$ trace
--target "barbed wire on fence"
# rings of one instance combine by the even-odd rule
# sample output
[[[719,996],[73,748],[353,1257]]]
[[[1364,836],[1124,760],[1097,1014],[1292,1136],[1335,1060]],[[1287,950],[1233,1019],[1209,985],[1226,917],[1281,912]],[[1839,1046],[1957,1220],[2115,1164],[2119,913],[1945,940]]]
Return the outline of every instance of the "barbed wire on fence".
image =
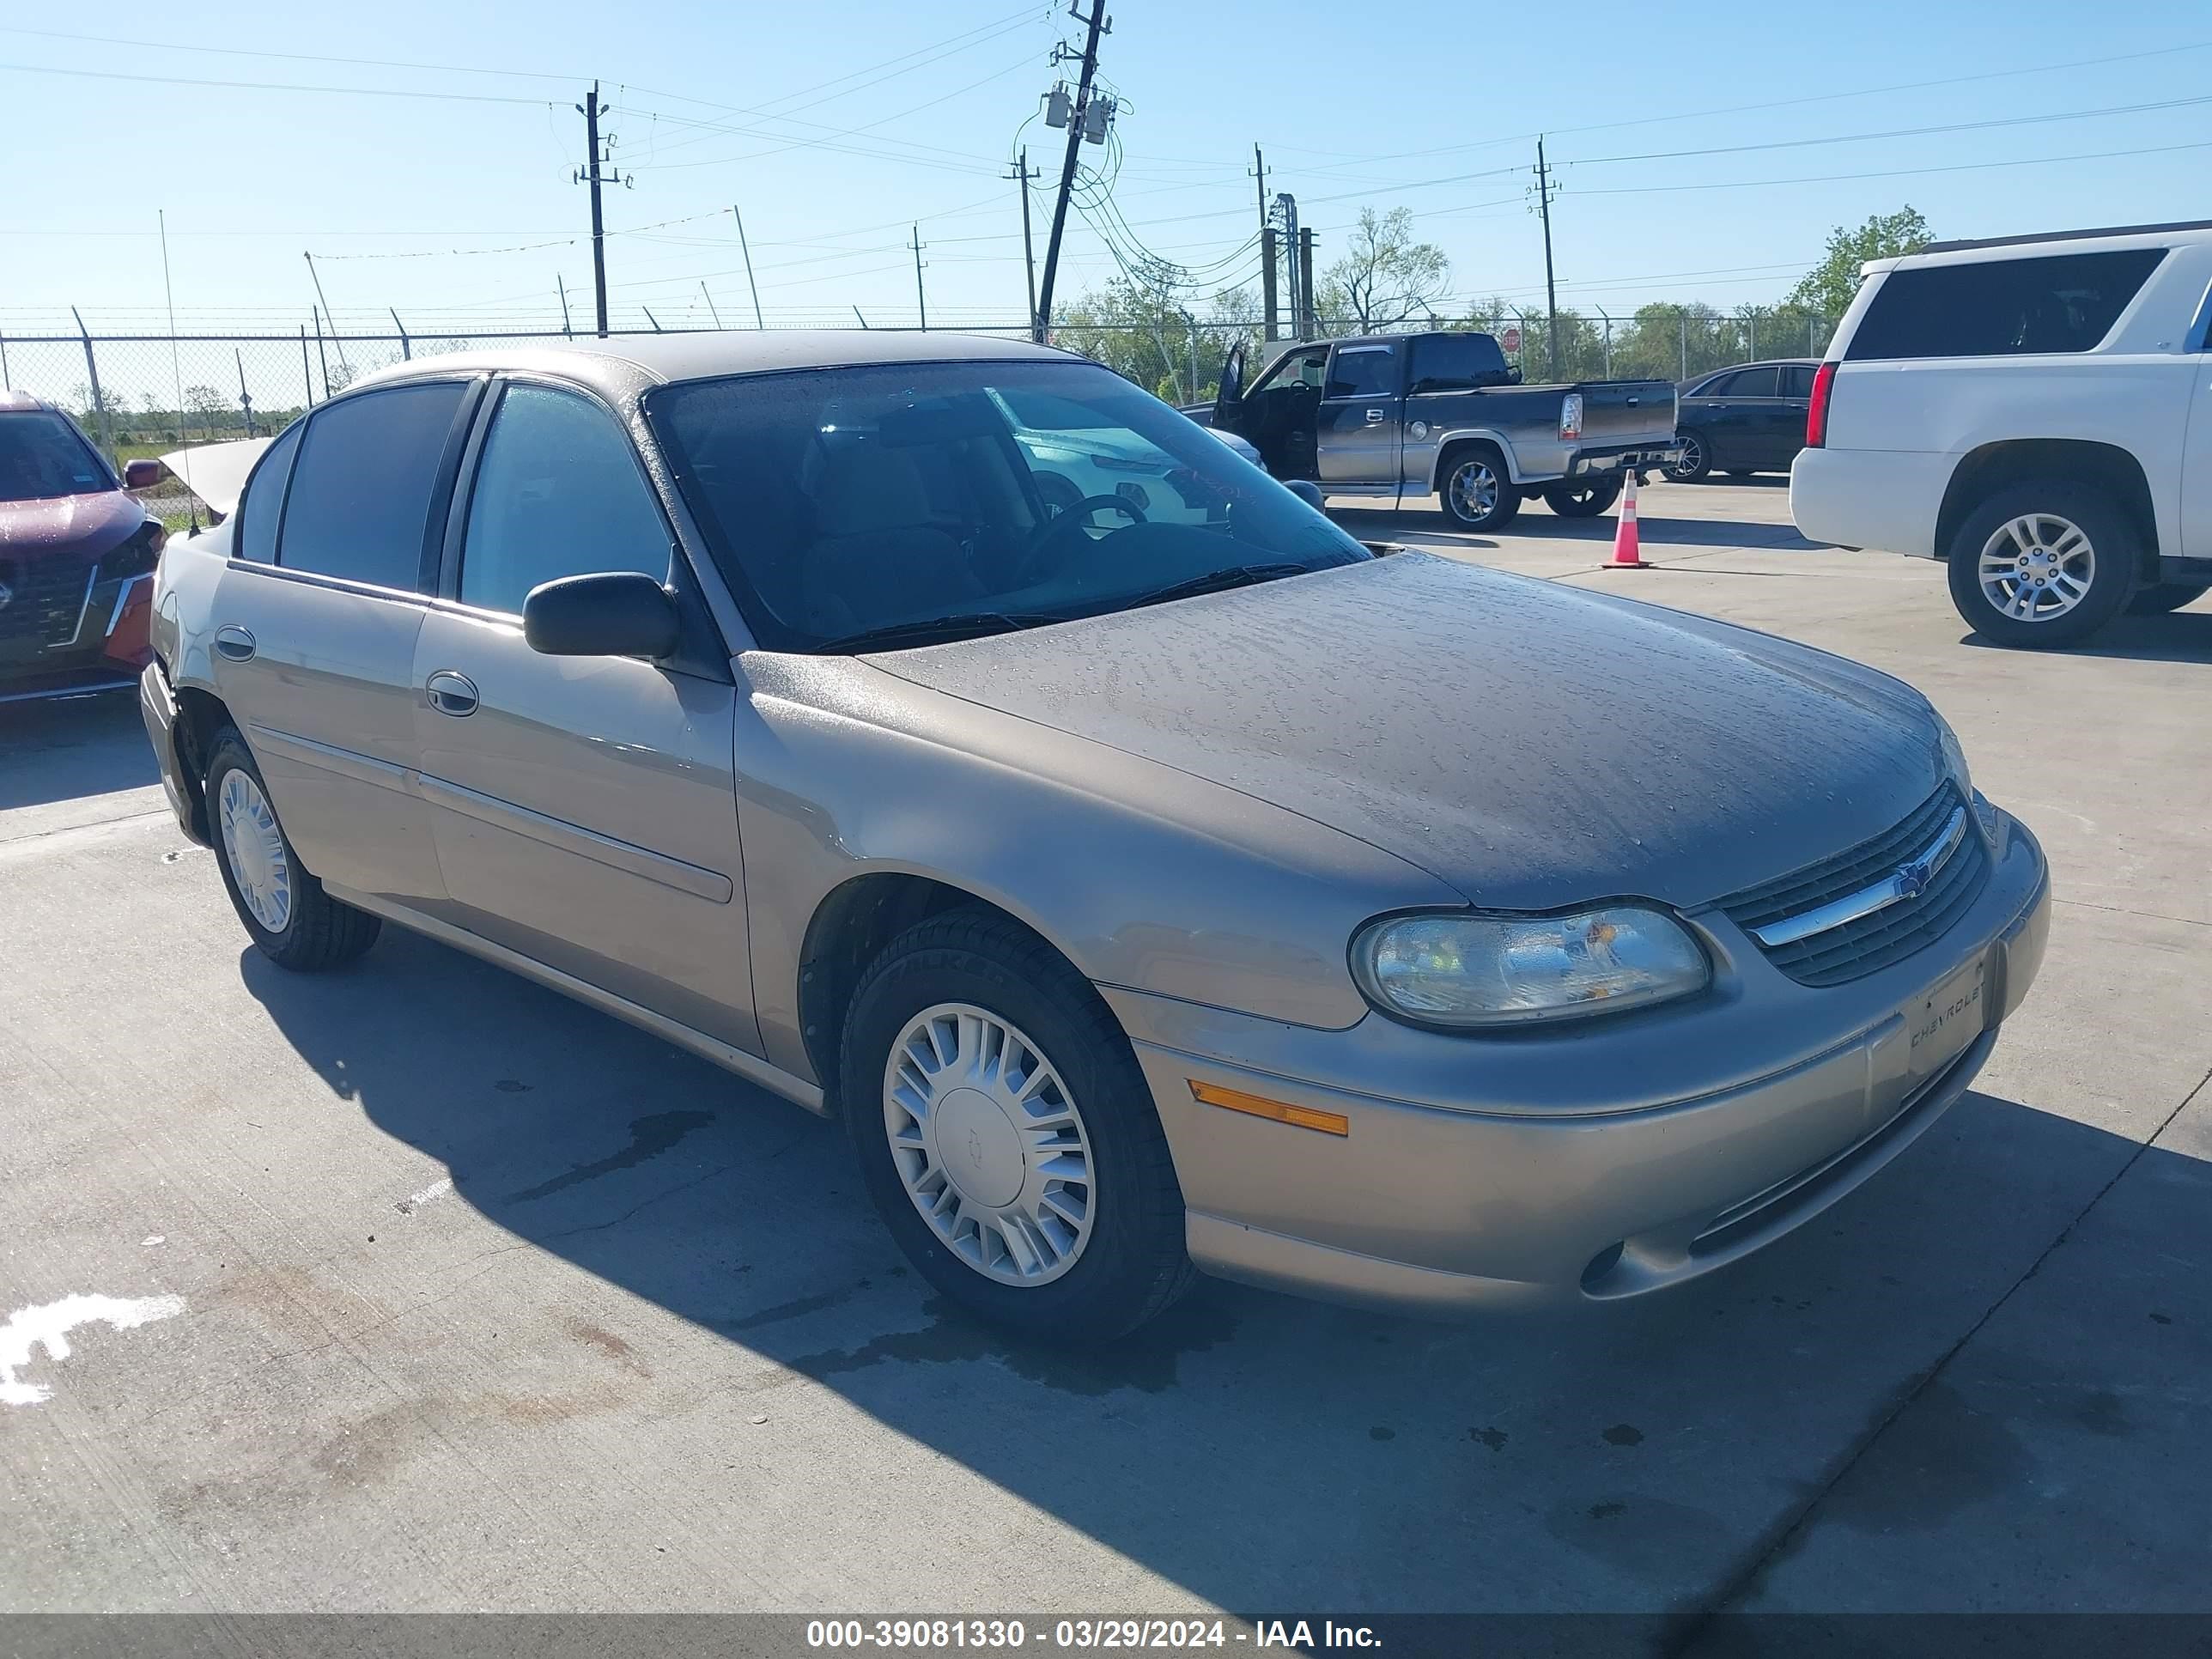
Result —
[[[555,327],[512,325],[420,333],[403,330],[182,333],[0,332],[0,387],[31,393],[69,410],[112,453],[121,459],[271,433],[364,375],[403,362],[459,351],[588,339]],[[1546,313],[1504,304],[1401,323],[1394,331],[1431,327],[1492,332],[1527,380],[1656,379],[1686,381],[1732,364],[1762,358],[1821,356],[1834,327],[1832,319],[1786,309],[1720,312],[1707,305],[1658,303],[1615,316],[1601,308],[1561,311],[1556,343]],[[1053,343],[1102,362],[1173,402],[1212,398],[1229,346],[1243,340],[1255,373],[1270,349],[1261,319],[1165,315],[1155,318],[1078,318],[1055,328]],[[1024,319],[987,316],[944,330],[1019,339],[1030,333]],[[859,320],[822,317],[770,326],[861,329]],[[613,329],[610,338],[708,332],[702,328]],[[1355,319],[1321,318],[1321,334],[1331,337],[1359,331]]]

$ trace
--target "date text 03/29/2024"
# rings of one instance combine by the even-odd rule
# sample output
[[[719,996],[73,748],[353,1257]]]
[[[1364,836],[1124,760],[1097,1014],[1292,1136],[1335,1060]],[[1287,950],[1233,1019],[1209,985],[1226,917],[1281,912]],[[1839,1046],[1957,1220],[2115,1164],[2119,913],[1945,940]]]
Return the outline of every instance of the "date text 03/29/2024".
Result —
[[[1018,1618],[849,1619],[810,1620],[805,1633],[809,1650],[1014,1650],[1035,1644],[1060,1650],[1120,1650],[1224,1648],[1233,1643],[1264,1650],[1368,1649],[1382,1645],[1372,1626],[1302,1620],[1255,1620],[1249,1630],[1232,1627],[1223,1619],[1106,1618],[1027,1621]]]

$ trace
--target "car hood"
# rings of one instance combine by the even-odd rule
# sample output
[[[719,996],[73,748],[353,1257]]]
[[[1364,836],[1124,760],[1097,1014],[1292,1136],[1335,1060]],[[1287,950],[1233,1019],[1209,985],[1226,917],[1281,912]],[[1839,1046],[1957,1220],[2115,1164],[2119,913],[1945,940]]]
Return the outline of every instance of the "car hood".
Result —
[[[137,533],[149,516],[139,502],[125,493],[112,491],[27,501],[0,501],[0,553],[19,556],[69,555],[100,556]]]
[[[1687,908],[1790,871],[1889,829],[1929,795],[1942,776],[1933,715],[1917,693],[1884,675],[1812,649],[1717,622],[1411,552],[1244,589],[1017,633],[869,657],[872,665],[910,682],[1151,759],[1304,814],[1419,865],[1487,907],[1540,909],[1607,896],[1645,896]]]

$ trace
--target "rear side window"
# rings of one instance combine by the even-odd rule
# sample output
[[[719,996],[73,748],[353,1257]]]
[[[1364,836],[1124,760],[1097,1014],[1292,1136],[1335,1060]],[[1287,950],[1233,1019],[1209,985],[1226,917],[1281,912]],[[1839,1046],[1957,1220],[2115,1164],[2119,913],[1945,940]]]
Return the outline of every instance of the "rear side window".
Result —
[[[1707,388],[1705,395],[1736,398],[1768,398],[1777,395],[1777,372],[1772,367],[1746,368],[1726,377]]]
[[[1849,361],[2081,352],[2095,348],[2165,256],[2166,249],[2139,249],[1895,270],[1877,290],[1845,354]]]
[[[252,473],[241,511],[235,543],[235,556],[252,562],[274,563],[276,556],[277,526],[286,485],[304,423],[296,422],[275,440]]]
[[[1784,366],[1779,371],[1779,395],[1784,398],[1802,400],[1809,399],[1814,369],[1808,365]]]
[[[372,392],[332,403],[310,418],[296,462],[283,519],[277,562],[283,567],[404,591],[420,589],[428,513],[456,415],[467,387],[459,382],[441,382]]]
[[[1508,369],[1501,349],[1493,336],[1477,333],[1424,336],[1413,343],[1411,391],[1415,393],[1469,390],[1504,384]]]
[[[1363,346],[1336,350],[1329,369],[1325,397],[1332,398],[1368,398],[1396,396],[1399,387],[1399,356],[1395,348]]]

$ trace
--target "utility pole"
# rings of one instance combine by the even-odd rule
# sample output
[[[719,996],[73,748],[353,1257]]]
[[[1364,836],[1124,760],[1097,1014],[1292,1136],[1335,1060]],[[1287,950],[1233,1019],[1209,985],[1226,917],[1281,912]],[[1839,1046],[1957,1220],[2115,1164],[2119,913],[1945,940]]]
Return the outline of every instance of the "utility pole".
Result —
[[[739,239],[756,318],[757,330],[764,331],[764,324],[750,258],[749,247],[743,225],[741,211],[733,204],[732,211]]]
[[[1037,325],[1036,270],[1032,237],[1029,184],[1040,175],[1028,167],[1024,145],[1020,149],[1006,177],[1017,181],[1021,200],[1025,266],[1027,274],[1028,314],[1032,338],[1042,339]]]
[[[1261,225],[1264,232],[1269,222],[1268,204],[1266,185],[1267,173],[1261,146],[1256,142],[1254,146],[1255,161],[1253,174],[1255,179]]]
[[[311,307],[311,313],[315,320],[317,358],[320,367],[324,397],[326,402],[332,396],[327,365],[327,354],[325,348],[324,323],[323,314],[320,309]]]
[[[1261,278],[1265,341],[1273,343],[1279,338],[1278,261],[1277,231],[1271,222],[1264,226],[1261,232],[1262,262]]]
[[[706,299],[711,317],[717,331],[721,329],[718,311],[715,307],[705,281],[702,279],[701,284],[702,295]]]
[[[556,271],[556,290],[558,294],[563,319],[563,338],[573,338],[569,310],[565,294],[565,283]]]
[[[1306,308],[1302,294],[1298,256],[1300,239],[1296,198],[1287,191],[1276,196],[1274,205],[1275,216],[1279,220],[1280,238],[1285,279],[1285,283],[1291,338],[1303,341],[1312,337],[1306,327]]]
[[[1314,258],[1316,233],[1311,227],[1302,227],[1299,231],[1298,264],[1299,272],[1298,289],[1300,302],[1304,310],[1304,329],[1301,337],[1309,340],[1320,338],[1322,331],[1314,289]]]
[[[1538,143],[1539,161],[1536,169],[1539,186],[1540,207],[1542,220],[1547,272],[1547,378],[1558,379],[1558,326],[1549,207],[1554,188],[1545,157],[1543,137],[1540,137]]]
[[[1077,94],[1070,113],[1066,143],[1036,319],[1034,337],[1041,343],[1049,332],[1054,288],[1067,210],[1090,108],[1097,63],[1098,43],[1105,21],[1104,0],[1092,0]]]
[[[924,245],[920,243],[917,222],[911,226],[912,236],[910,245],[915,259],[919,325],[921,331],[927,331],[926,295],[924,291],[922,273],[924,267],[921,256]]]
[[[342,367],[349,383],[351,377],[349,365],[343,349],[343,339],[336,334],[334,317],[320,287],[319,273],[316,272],[311,252],[304,252],[303,256],[307,261],[320,305],[321,315],[331,322],[333,342],[337,344]]]
[[[608,337],[608,313],[605,258],[602,188],[603,183],[629,183],[629,179],[610,167],[603,175],[599,117],[605,112],[599,101],[599,85],[595,81],[583,104],[574,106],[586,118],[587,138],[587,167],[574,174],[574,182],[588,182],[590,192],[597,329],[599,338]]]

